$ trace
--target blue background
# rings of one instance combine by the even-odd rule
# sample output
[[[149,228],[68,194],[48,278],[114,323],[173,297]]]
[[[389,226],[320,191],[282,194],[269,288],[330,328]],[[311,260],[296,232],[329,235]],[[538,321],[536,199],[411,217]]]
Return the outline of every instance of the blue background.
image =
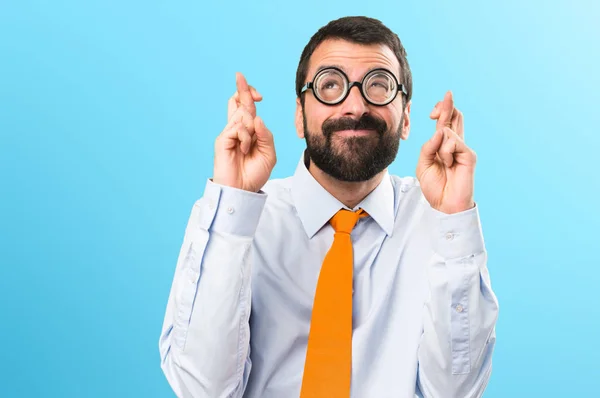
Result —
[[[242,2],[158,1],[4,1],[0,1],[0,347],[0,397],[172,397],[159,365],[158,339],[174,268],[190,210],[212,172],[213,141],[226,123],[226,102],[235,89],[235,71],[242,71],[264,97],[257,110],[274,134],[279,160],[272,177],[291,175],[305,143],[296,137],[293,125],[295,72],[302,48],[319,27],[340,16],[361,14],[379,18],[399,35],[407,49],[414,78],[411,138],[403,143],[392,173],[413,176],[420,145],[432,135],[434,124],[428,117],[431,107],[451,88],[458,108],[464,112],[467,143],[480,155],[476,176],[476,199],[480,205],[492,282],[500,302],[494,370],[485,397],[597,397],[600,263],[595,252],[600,222],[598,168],[600,4],[594,1],[413,2],[377,1]]]

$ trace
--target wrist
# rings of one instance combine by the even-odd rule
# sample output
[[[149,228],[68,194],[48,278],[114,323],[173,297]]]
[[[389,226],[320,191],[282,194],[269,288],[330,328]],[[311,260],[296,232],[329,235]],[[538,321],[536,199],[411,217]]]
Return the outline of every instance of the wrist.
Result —
[[[230,181],[224,180],[214,177],[213,178],[209,178],[210,181],[215,184],[220,186],[239,190],[254,193],[258,193],[260,192],[260,188],[256,189],[253,188],[255,187],[244,187],[244,186]]]
[[[447,214],[455,214],[464,212],[472,209],[475,207],[475,203],[472,199],[470,202],[453,204],[443,204],[438,207],[434,207],[434,209],[440,212]]]

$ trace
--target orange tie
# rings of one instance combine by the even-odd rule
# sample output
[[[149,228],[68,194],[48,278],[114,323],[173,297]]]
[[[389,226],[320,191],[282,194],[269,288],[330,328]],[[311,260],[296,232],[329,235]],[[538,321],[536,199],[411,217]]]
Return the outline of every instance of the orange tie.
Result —
[[[350,234],[359,218],[369,215],[361,209],[356,212],[341,209],[333,216],[330,222],[335,231],[333,243],[325,258],[321,268],[314,300],[301,393],[301,398],[350,398],[352,362],[352,322],[353,248]]]

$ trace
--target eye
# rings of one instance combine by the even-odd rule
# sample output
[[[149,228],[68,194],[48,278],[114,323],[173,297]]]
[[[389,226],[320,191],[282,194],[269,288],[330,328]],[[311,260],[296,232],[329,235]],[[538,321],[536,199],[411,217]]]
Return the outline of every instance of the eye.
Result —
[[[339,87],[339,83],[336,80],[332,79],[328,79],[321,84],[321,89],[336,89]]]
[[[379,80],[376,80],[372,81],[370,86],[373,87],[387,89],[389,88],[389,81]]]

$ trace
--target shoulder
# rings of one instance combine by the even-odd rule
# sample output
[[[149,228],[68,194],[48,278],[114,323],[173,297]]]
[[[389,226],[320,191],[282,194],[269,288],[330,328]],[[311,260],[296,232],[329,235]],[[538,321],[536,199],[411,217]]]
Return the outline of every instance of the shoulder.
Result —
[[[266,207],[279,207],[282,205],[292,205],[293,202],[291,193],[292,183],[292,178],[290,175],[289,177],[275,178],[268,180],[260,191],[267,196]]]
[[[420,207],[424,206],[427,207],[428,203],[423,194],[419,180],[413,176],[401,176],[390,174],[390,178],[393,188],[396,208],[401,207],[407,207],[415,210]]]
[[[416,177],[410,176],[402,176],[391,174],[389,176],[393,187],[395,192],[408,193],[420,193],[421,189],[419,181]]]
[[[291,191],[292,180],[292,176],[287,176],[289,177],[275,178],[268,180],[262,188],[262,192],[270,196],[276,197],[282,195],[286,192]]]

